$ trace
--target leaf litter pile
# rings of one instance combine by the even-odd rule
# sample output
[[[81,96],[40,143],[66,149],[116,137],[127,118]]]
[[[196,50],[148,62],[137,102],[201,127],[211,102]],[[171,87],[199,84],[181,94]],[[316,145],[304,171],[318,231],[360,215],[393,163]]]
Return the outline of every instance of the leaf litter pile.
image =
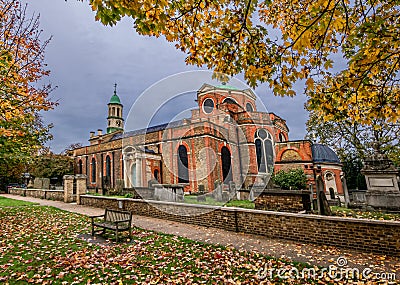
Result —
[[[95,244],[76,238],[80,234],[90,234],[90,223],[88,217],[50,207],[28,206],[30,207],[6,208],[0,209],[0,283],[5,284],[125,284],[349,284],[349,280],[334,280],[329,275],[320,276],[321,268],[313,267],[309,268],[304,264],[275,259],[255,252],[240,251],[230,247],[215,246],[171,235],[162,234],[135,228],[130,241],[126,235],[121,243],[108,242],[101,244]],[[307,278],[311,275],[294,278],[294,268],[300,272],[305,269],[308,273],[312,270],[316,270],[317,277]],[[361,284],[377,284],[372,280],[364,280]]]

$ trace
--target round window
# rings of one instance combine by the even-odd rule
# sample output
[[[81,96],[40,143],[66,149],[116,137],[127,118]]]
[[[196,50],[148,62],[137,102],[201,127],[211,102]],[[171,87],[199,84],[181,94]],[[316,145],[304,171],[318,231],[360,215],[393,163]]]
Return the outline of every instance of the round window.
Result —
[[[258,132],[258,136],[263,139],[265,139],[269,136],[268,135],[267,131],[263,129],[259,129]]]
[[[203,104],[203,108],[204,112],[208,114],[212,112],[214,108],[214,101],[212,99],[208,98],[204,100]]]

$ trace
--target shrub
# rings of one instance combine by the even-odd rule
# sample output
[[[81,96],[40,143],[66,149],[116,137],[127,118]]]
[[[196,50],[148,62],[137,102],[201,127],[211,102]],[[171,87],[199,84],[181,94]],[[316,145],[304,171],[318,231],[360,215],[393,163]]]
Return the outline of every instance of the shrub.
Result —
[[[279,171],[272,176],[273,182],[277,185],[281,187],[283,189],[290,190],[288,189],[295,190],[306,189],[307,185],[307,177],[303,170],[304,169],[298,168],[294,169],[291,169],[286,171],[282,170]]]

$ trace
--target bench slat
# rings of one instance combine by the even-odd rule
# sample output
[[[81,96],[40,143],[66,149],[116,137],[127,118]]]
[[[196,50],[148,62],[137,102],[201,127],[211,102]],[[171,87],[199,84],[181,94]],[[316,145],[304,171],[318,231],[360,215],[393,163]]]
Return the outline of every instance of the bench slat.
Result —
[[[99,217],[104,217],[101,222],[99,221],[95,221],[94,219],[100,216],[92,216],[92,236],[94,236],[95,230],[95,226],[98,227],[103,228],[103,233],[107,229],[115,231],[116,241],[118,241],[118,233],[122,231],[129,231],[129,237],[131,237],[131,227],[132,213],[128,211],[115,210],[111,209],[106,209],[104,215]]]

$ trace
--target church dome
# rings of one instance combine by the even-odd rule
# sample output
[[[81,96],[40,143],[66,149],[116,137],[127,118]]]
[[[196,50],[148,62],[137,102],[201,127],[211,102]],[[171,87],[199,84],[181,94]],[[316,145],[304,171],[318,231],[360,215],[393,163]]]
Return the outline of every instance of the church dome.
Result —
[[[340,163],[340,160],[335,152],[329,147],[325,145],[321,144],[314,144],[310,147],[312,148],[313,161],[316,162],[321,162],[321,163],[325,162],[336,163]]]
[[[111,98],[109,104],[119,104],[121,105],[120,99],[116,94],[115,92],[114,94]]]

